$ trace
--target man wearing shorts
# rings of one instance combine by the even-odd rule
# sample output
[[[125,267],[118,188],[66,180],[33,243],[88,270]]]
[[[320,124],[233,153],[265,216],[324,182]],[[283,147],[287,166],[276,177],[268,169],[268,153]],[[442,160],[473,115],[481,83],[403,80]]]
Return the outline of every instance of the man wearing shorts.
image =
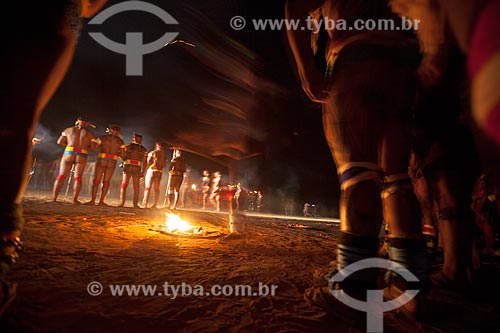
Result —
[[[132,143],[125,145],[125,152],[122,158],[123,162],[123,173],[122,182],[120,188],[120,203],[119,207],[124,207],[126,199],[126,192],[130,180],[132,177],[134,194],[133,199],[133,204],[134,208],[140,208],[138,204],[139,198],[140,179],[144,176],[144,172],[146,165],[147,149],[142,144],[142,135],[133,132]]]
[[[95,169],[93,184],[91,192],[91,200],[86,204],[90,204],[94,205],[96,200],[99,185],[102,179],[101,197],[100,195],[99,205],[108,206],[104,201],[108,192],[111,178],[115,170],[118,158],[124,155],[125,149],[125,145],[123,139],[120,137],[121,131],[120,127],[116,125],[110,125],[107,130],[107,134],[102,136],[97,139],[97,143],[100,148],[97,158]]]
[[[168,200],[168,205],[170,209],[175,209],[179,198],[179,193],[180,189],[186,169],[186,164],[185,160],[182,156],[182,152],[178,149],[174,149],[173,157],[170,164],[169,169],[169,179],[167,192]]]
[[[72,170],[74,174],[73,180],[74,182],[73,195],[73,201],[76,205],[80,203],[78,200],[82,184],[82,176],[87,163],[88,151],[96,149],[97,143],[95,136],[88,128],[90,123],[86,117],[80,116],[77,120],[74,126],[66,128],[57,141],[58,144],[65,147],[60,166],[60,170],[55,182],[54,181],[53,196],[53,202],[57,201],[58,196],[66,178]]]
[[[151,208],[157,208],[157,206],[159,195],[159,189],[163,171],[166,165],[167,160],[166,155],[164,149],[164,144],[158,141],[155,145],[155,150],[151,151],[148,155],[147,162],[148,166],[145,177],[145,186],[143,199],[142,204],[143,208],[147,208],[148,201],[151,188],[153,188],[154,194],[154,199],[153,204]]]

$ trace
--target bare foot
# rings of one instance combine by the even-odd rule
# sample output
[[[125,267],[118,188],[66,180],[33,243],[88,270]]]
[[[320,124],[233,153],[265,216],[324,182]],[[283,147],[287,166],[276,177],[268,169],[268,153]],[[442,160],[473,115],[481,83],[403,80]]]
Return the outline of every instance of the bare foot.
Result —
[[[95,205],[95,201],[91,201],[93,200],[86,202],[85,205]]]
[[[73,203],[77,205],[80,205],[82,203],[78,200],[73,200]]]
[[[102,201],[100,202],[99,203],[100,206],[104,206],[109,207],[109,205]]]

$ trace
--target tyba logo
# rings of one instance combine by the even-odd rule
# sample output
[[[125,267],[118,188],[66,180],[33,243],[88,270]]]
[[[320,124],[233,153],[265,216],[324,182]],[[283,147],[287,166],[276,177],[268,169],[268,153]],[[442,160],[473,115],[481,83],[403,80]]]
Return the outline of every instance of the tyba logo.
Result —
[[[173,40],[180,33],[176,32],[166,32],[158,39],[147,44],[143,44],[143,33],[139,32],[126,32],[126,44],[121,44],[106,37],[103,33],[97,32],[90,32],[89,35],[98,43],[111,51],[126,55],[126,76],[141,76],[143,73],[143,55],[151,53],[160,49],[165,45]],[[166,24],[178,24],[178,22],[169,14],[161,8],[149,3],[141,1],[125,1],[112,6],[99,13],[88,23],[94,25],[103,23],[110,17],[122,12],[131,11],[141,11],[150,13],[160,18]]]
[[[383,332],[383,313],[397,309],[407,303],[417,295],[420,290],[406,290],[406,292],[394,299],[386,302],[383,299],[383,290],[367,290],[367,298],[366,302],[353,298],[345,293],[342,289],[338,290],[330,288],[330,293],[340,301],[350,307],[357,310],[367,313],[367,332]],[[396,272],[402,276],[407,282],[419,282],[416,276],[403,266],[395,262],[389,260],[378,258],[370,258],[361,260],[347,266],[338,272],[332,277],[329,280],[331,286],[336,282],[341,282],[350,275],[360,270],[372,268],[380,268]]]

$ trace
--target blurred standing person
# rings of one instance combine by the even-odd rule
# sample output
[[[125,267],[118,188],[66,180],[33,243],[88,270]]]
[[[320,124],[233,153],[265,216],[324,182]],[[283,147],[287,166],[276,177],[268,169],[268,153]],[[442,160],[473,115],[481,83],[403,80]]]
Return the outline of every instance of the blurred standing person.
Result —
[[[305,203],[303,209],[303,215],[306,217],[310,216],[310,206],[312,206],[308,203]]]
[[[15,22],[5,39],[1,55],[1,87],[0,102],[2,110],[9,113],[0,124],[0,150],[9,159],[2,159],[0,173],[3,184],[0,197],[0,317],[16,294],[16,285],[5,281],[5,276],[10,265],[15,263],[20,243],[20,237],[24,222],[22,211],[21,200],[24,193],[30,162],[30,142],[42,111],[50,100],[63,79],[71,63],[81,27],[81,17],[90,18],[105,4],[107,0],[91,0],[38,2],[37,1],[23,2],[13,1],[8,4],[12,13],[23,13],[15,16]]]
[[[29,184],[33,175],[35,174],[37,167],[37,158],[33,156],[33,151],[32,154],[30,156],[32,162],[31,163],[30,172],[29,170],[27,181],[26,179],[27,184]],[[38,138],[34,137],[31,141],[31,145],[34,146],[38,145],[42,143],[42,140]],[[36,189],[36,184],[35,187]]]
[[[124,207],[126,199],[126,191],[131,177],[132,177],[134,194],[133,199],[133,204],[134,208],[140,208],[138,204],[139,198],[140,179],[144,176],[144,171],[146,167],[147,149],[142,144],[142,135],[133,132],[131,143],[126,145],[124,154],[122,158],[123,162],[123,171],[122,182],[120,188],[120,199],[121,201],[119,207]]]
[[[206,207],[207,200],[209,195],[210,185],[210,174],[208,170],[203,170],[201,182],[200,187],[201,187],[202,199],[202,209],[205,209]]]
[[[240,198],[242,190],[241,184],[239,181],[236,186],[235,191],[233,198],[236,205],[235,210],[238,211],[240,210]]]
[[[293,198],[285,198],[284,201],[284,213],[286,216],[290,215],[294,215],[295,211],[295,202]]]
[[[54,183],[53,194],[53,202],[57,201],[58,196],[66,178],[73,169],[74,174],[73,203],[79,204],[78,198],[82,187],[82,177],[87,163],[88,151],[97,149],[97,142],[94,133],[88,129],[90,123],[86,117],[79,116],[74,126],[66,128],[61,134],[57,141],[58,144],[65,147],[61,161],[59,173]]]
[[[166,166],[167,160],[166,154],[164,148],[164,144],[161,142],[156,142],[155,149],[148,154],[147,161],[148,166],[147,171],[145,177],[145,186],[143,199],[142,204],[143,208],[147,208],[151,187],[154,191],[154,199],[153,204],[150,208],[157,208],[158,199],[159,197],[160,185],[161,177],[162,179],[163,170]]]
[[[410,129],[411,113],[416,94],[416,70],[421,60],[418,41],[411,30],[389,30],[337,29],[333,28],[314,33],[305,29],[287,30],[288,38],[296,63],[303,89],[312,101],[322,104],[324,132],[336,165],[341,188],[340,209],[341,230],[337,248],[337,270],[341,271],[348,266],[361,260],[377,257],[379,238],[383,217],[390,226],[390,238],[389,257],[412,272],[418,279],[419,294],[400,309],[418,318],[425,309],[423,296],[429,287],[429,278],[426,245],[422,235],[421,222],[418,218],[418,208],[408,171],[410,152]],[[338,1],[322,0],[312,1],[288,0],[286,6],[286,19],[307,20],[308,16],[317,22],[325,18],[345,21],[347,26],[354,26],[355,20],[391,20],[396,24],[403,20],[392,12],[387,1],[364,1],[360,0]],[[363,302],[369,289],[377,289],[375,271],[363,270],[342,287],[343,292]],[[305,297],[309,302],[338,311],[346,311],[344,317],[355,317],[357,313],[332,296],[330,287],[307,289]],[[404,285],[398,286],[392,278],[388,290],[394,298],[405,289]]]
[[[186,194],[189,188],[189,183],[190,173],[191,171],[188,167],[187,170],[184,172],[183,179],[180,189],[179,196],[180,207],[185,207],[186,202]]]
[[[478,249],[480,249],[481,254],[490,256],[495,254],[495,235],[499,230],[500,222],[498,208],[495,194],[496,191],[492,178],[484,174],[476,180],[473,191],[471,208],[475,215],[475,223],[480,230],[481,234],[478,238],[482,239],[481,244],[477,244]]]
[[[179,192],[183,181],[184,173],[187,167],[186,162],[183,156],[182,157],[182,152],[178,149],[174,149],[173,153],[173,157],[170,164],[169,169],[169,178],[167,191],[168,205],[170,209],[176,209],[179,198]]]
[[[108,192],[111,178],[115,170],[118,158],[124,156],[125,146],[123,139],[121,137],[121,128],[117,125],[110,125],[107,130],[107,134],[102,136],[97,139],[97,144],[100,148],[97,158],[94,174],[94,178],[91,191],[91,200],[87,204],[95,205],[98,189],[102,179],[102,185],[99,205],[108,206],[104,201]]]
[[[208,201],[210,202],[210,205],[215,205],[215,209],[216,211],[220,211],[220,187],[221,175],[219,171],[215,171],[217,172],[214,172],[210,181],[210,185]]]
[[[257,211],[261,211],[262,205],[263,195],[261,191],[259,191],[257,192],[256,207]]]
[[[401,16],[420,20],[421,24],[416,33],[419,38],[423,58],[418,70],[419,91],[414,116],[414,136],[412,168],[421,172],[422,178],[416,178],[414,183],[417,195],[425,189],[422,185],[428,186],[428,190],[435,202],[437,222],[436,226],[439,231],[440,243],[443,247],[443,262],[442,269],[431,276],[433,287],[451,289],[461,292],[467,292],[473,280],[472,252],[473,218],[469,205],[474,182],[480,174],[478,151],[474,148],[474,138],[467,122],[469,109],[467,84],[465,58],[456,45],[456,39],[450,34],[451,30],[443,12],[444,1],[391,0],[391,7]],[[424,217],[430,213],[428,209],[424,213]]]

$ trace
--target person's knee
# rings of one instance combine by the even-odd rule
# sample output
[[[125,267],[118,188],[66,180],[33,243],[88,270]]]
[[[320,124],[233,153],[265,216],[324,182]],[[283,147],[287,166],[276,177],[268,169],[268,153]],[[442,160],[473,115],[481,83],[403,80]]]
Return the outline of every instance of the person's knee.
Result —
[[[368,200],[379,197],[382,184],[382,173],[376,164],[370,163],[350,163],[349,166],[339,168],[339,180],[343,193],[344,201],[350,202],[362,200]]]
[[[340,184],[343,191],[358,184],[363,182],[370,181],[376,184],[380,187],[382,184],[382,171],[377,164],[368,162],[352,162],[339,166],[338,171],[338,175]]]
[[[339,167],[339,179],[341,184],[342,194],[341,204],[343,207],[343,218],[348,226],[356,227],[353,225],[364,226],[370,226],[375,225],[377,221],[381,221],[382,210],[381,206],[380,193],[382,186],[382,173],[379,167],[373,163],[358,162]],[[368,206],[366,202],[372,203]]]
[[[382,206],[380,196],[380,182],[373,180],[366,180],[356,184],[344,190],[343,189],[341,204],[343,207],[343,217],[340,218],[353,228],[362,227],[365,231],[368,230],[377,229],[382,218]],[[361,234],[365,234],[367,232],[361,232]],[[373,231],[375,233],[379,232]]]
[[[384,179],[384,188],[382,192],[382,198],[387,198],[398,193],[414,196],[413,191],[413,186],[410,178],[408,173],[402,173],[398,174],[387,175]]]
[[[421,213],[419,204],[415,195],[410,177],[406,172],[401,174],[389,175],[385,177],[385,184],[382,193],[385,209],[385,220],[391,227],[391,233],[399,237],[408,238],[419,238],[422,232],[421,223]]]

